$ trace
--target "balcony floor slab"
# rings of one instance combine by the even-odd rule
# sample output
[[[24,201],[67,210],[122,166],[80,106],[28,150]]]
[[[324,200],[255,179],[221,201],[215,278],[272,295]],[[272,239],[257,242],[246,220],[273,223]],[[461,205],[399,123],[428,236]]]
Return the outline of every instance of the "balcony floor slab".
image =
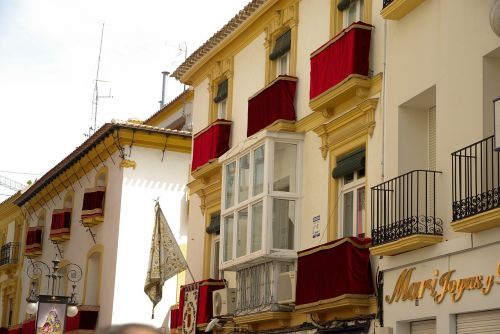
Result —
[[[375,246],[370,248],[370,253],[375,256],[388,256],[395,255],[406,252],[421,248],[435,244],[440,243],[444,238],[440,235],[433,235],[418,234],[400,239],[399,240]]]
[[[474,215],[451,223],[453,230],[457,232],[462,232],[473,233],[478,232],[489,229],[500,227],[500,207],[495,209],[491,210]]]

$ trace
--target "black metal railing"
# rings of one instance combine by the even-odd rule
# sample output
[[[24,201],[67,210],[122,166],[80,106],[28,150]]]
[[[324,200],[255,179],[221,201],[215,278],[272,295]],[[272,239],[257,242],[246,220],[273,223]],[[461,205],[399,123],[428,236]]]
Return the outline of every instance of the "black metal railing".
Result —
[[[452,153],[452,201],[453,221],[459,220],[483,212],[500,207],[500,152],[495,151],[494,144],[494,136],[491,136]]]
[[[18,262],[19,247],[19,243],[14,242],[10,242],[5,244],[0,247],[0,266],[8,264],[14,264]]]
[[[383,8],[384,8],[392,3],[394,0],[383,0]]]
[[[371,207],[372,245],[378,245],[398,240],[405,237],[417,234],[442,235],[442,220],[436,217],[436,208],[435,204],[436,196],[436,175],[441,171],[415,170],[402,175],[371,188]]]

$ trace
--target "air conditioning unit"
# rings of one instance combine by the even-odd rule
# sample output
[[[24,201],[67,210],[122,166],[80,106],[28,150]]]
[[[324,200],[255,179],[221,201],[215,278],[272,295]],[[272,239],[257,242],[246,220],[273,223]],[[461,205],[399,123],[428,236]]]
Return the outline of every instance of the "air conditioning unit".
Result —
[[[296,271],[291,271],[289,272],[279,273],[278,288],[278,304],[291,304],[295,302],[296,278]]]
[[[212,292],[213,310],[213,316],[216,317],[228,315],[233,314],[236,306],[236,288],[225,288],[223,289],[216,290]]]

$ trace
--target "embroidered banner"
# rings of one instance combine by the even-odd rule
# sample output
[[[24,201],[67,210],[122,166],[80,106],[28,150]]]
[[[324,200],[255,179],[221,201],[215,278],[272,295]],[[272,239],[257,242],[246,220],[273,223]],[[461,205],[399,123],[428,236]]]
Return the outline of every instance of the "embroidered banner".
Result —
[[[196,334],[196,324],[198,303],[199,291],[199,285],[200,284],[196,283],[185,286],[185,289],[182,324],[182,334]]]

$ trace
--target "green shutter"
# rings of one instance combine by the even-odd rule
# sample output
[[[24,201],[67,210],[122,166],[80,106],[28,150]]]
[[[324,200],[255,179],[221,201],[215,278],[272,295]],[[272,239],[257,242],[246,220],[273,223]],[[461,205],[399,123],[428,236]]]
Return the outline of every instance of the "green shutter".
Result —
[[[358,150],[351,152],[337,159],[337,164],[332,173],[332,178],[339,178],[351,173],[358,171],[365,168],[365,148],[363,148]]]
[[[218,85],[217,95],[214,99],[215,104],[216,103],[218,103],[222,101],[227,98],[228,92],[228,81],[227,79],[223,81]]]
[[[290,49],[291,45],[291,30],[288,30],[279,37],[276,40],[276,42],[274,48],[269,57],[270,60],[274,60],[282,56],[287,53]]]
[[[214,214],[212,214],[210,219],[210,223],[208,227],[206,228],[206,232],[209,234],[220,234],[220,212]]]

